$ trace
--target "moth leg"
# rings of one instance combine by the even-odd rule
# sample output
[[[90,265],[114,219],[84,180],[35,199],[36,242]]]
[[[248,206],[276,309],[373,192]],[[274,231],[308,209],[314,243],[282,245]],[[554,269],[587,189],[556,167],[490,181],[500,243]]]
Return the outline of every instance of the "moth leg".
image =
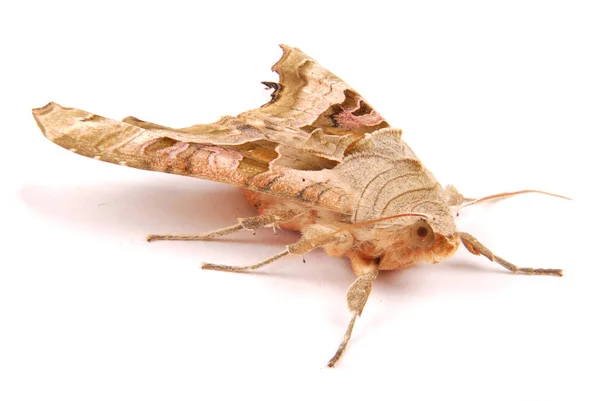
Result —
[[[367,301],[371,290],[373,281],[375,280],[378,274],[377,262],[373,260],[368,261],[363,259],[357,255],[351,255],[350,257],[353,269],[358,276],[351,285],[347,293],[347,305],[352,315],[343,339],[338,348],[335,354],[328,362],[328,367],[333,367],[342,356],[350,339],[356,320],[360,316]]]
[[[351,234],[344,232],[337,232],[333,233],[329,233],[316,237],[304,236],[297,242],[287,246],[285,250],[270,257],[258,263],[244,266],[234,266],[206,263],[201,264],[202,269],[236,272],[242,272],[257,269],[285,256],[292,254],[298,255],[302,255],[318,247],[337,244],[351,241]]]
[[[217,264],[207,263],[203,263],[201,268],[207,270],[213,270],[235,272],[241,272],[245,271],[254,270],[271,263],[272,262],[290,254],[291,253],[289,249],[285,249],[285,250],[270,257],[258,263],[250,265],[242,266],[233,266]]]
[[[540,275],[562,276],[562,269],[551,269],[529,268],[521,268],[513,264],[494,254],[470,234],[463,232],[458,232],[459,235],[464,246],[472,253],[476,255],[483,255],[491,261],[499,264],[508,270],[517,274]]]
[[[243,227],[239,222],[238,224],[227,227],[217,230],[195,235],[174,235],[168,234],[162,235],[152,234],[147,236],[147,241],[149,242],[161,240],[197,241],[201,241],[210,239],[216,237],[225,235],[239,231],[243,229]]]
[[[244,230],[254,231],[254,230],[271,225],[275,226],[276,223],[280,223],[289,220],[296,215],[284,214],[273,214],[271,215],[261,215],[245,218],[239,218],[237,224],[217,230],[195,235],[147,235],[147,241],[150,242],[160,240],[202,241]]]

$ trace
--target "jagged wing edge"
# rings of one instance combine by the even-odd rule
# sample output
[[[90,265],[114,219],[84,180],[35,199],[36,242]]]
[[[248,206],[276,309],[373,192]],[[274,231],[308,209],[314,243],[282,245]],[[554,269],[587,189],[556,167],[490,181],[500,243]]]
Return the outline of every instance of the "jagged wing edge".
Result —
[[[252,153],[252,144],[241,145],[242,149],[212,145],[186,142],[163,136],[153,131],[121,121],[108,119],[79,109],[62,107],[54,102],[32,112],[40,128],[46,137],[60,146],[81,155],[103,161],[146,170],[170,173],[222,182],[312,206],[346,214],[350,214],[350,194],[332,179],[331,170],[317,171],[303,171],[277,166],[271,166],[269,162],[258,157],[248,157],[243,153]]]

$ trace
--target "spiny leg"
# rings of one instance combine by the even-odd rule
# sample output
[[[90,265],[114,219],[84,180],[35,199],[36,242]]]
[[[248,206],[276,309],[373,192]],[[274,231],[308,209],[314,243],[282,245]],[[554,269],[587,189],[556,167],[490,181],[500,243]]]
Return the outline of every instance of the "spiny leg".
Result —
[[[149,242],[161,240],[197,241],[207,240],[212,238],[221,236],[236,232],[243,229],[242,223],[238,223],[238,224],[217,230],[195,235],[168,235],[170,234],[160,235],[152,234],[147,236],[147,241]]]
[[[252,231],[256,229],[275,224],[276,223],[289,220],[295,216],[288,215],[260,215],[247,218],[239,218],[239,223],[234,225],[217,230],[195,235],[147,235],[147,241],[150,242],[160,240],[202,241],[244,230],[248,230]]]
[[[241,266],[233,266],[208,263],[202,263],[202,269],[236,272],[248,271],[257,269],[283,257],[291,254],[302,255],[315,248],[325,245],[348,240],[348,233],[342,232],[331,235],[323,235],[312,238],[303,236],[299,241],[287,246],[285,250],[270,257],[256,264]]]
[[[234,266],[206,263],[201,264],[202,269],[211,270],[225,271],[234,272],[241,272],[250,270],[254,270],[266,265],[274,261],[290,254],[289,248],[285,250],[270,257],[258,263],[252,265],[240,266]]]
[[[352,315],[343,339],[338,348],[335,354],[328,362],[328,367],[334,367],[343,354],[351,337],[356,320],[361,314],[367,301],[374,281],[378,274],[377,262],[373,261],[367,261],[357,256],[350,256],[353,269],[359,276],[351,285],[347,293],[347,304]]]
[[[551,269],[529,268],[521,268],[513,264],[494,254],[470,234],[463,232],[458,232],[459,235],[464,246],[472,253],[476,255],[483,255],[491,261],[499,264],[510,271],[517,274],[538,275],[562,276],[562,269]]]

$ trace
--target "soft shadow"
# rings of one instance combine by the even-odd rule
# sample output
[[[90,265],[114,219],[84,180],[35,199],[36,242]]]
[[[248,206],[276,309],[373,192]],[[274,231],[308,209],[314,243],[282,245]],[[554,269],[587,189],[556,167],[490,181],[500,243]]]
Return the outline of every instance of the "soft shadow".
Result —
[[[74,231],[104,235],[135,242],[145,242],[146,234],[193,234],[229,226],[237,222],[237,217],[256,216],[256,210],[248,204],[239,188],[227,186],[217,188],[200,185],[177,185],[154,183],[133,183],[112,182],[103,185],[78,187],[30,186],[22,188],[20,195],[23,202],[36,213],[61,225],[72,227]],[[306,286],[308,290],[316,286],[333,291],[344,291],[354,278],[348,260],[328,257],[322,250],[314,250],[304,256],[305,264],[300,256],[289,256],[260,270],[249,272],[254,275],[258,274],[276,283],[281,280],[298,281],[300,286]],[[210,243],[226,251],[227,247],[219,244],[245,243],[277,245],[282,247],[298,240],[298,233],[277,229],[277,235],[269,228],[256,231],[256,235],[245,231],[201,243],[203,247]],[[157,241],[151,243],[151,247],[179,253],[186,252],[196,256],[202,247],[191,246],[190,242],[172,241]],[[258,262],[263,256],[253,256],[249,263]],[[256,254],[262,254],[264,249],[257,250]],[[340,288],[332,288],[333,282]]]
[[[310,283],[328,284],[329,290],[336,291],[343,291],[344,297],[346,291],[349,286],[356,278],[351,268],[349,260],[345,258],[337,258],[328,256],[323,250],[317,249],[303,256],[307,262],[302,262],[297,260],[292,263],[288,263],[285,270],[272,269],[271,273],[272,275],[291,279],[304,281]]]
[[[22,188],[20,195],[23,202],[36,212],[49,219],[60,220],[62,224],[75,226],[77,229],[127,237],[134,235],[138,237],[153,233],[197,233],[235,224],[236,218],[255,215],[256,211],[246,203],[239,188],[208,189],[200,187],[177,187],[157,184],[121,183],[110,183],[110,185],[77,187],[58,187],[30,186]]]
[[[504,273],[513,274],[499,265],[495,264],[481,257],[477,260],[467,261],[461,258],[452,258],[443,262],[443,265],[452,270],[457,271],[473,273],[494,274],[502,274]]]
[[[61,224],[72,226],[77,230],[141,241],[150,233],[197,233],[216,229],[234,224],[238,217],[254,216],[256,212],[245,200],[240,189],[227,186],[212,188],[201,185],[175,185],[155,183],[134,183],[112,182],[99,186],[68,187],[44,186],[30,186],[22,188],[20,195],[22,200],[31,210],[47,219],[57,221]],[[429,265],[417,266],[399,271],[382,272],[375,283],[369,303],[382,302],[387,304],[371,322],[373,330],[386,322],[386,312],[430,296],[432,292],[442,292],[450,297],[453,293],[492,291],[500,285],[505,275],[500,267],[487,265],[487,261],[468,261],[459,257],[434,266]],[[347,324],[348,314],[343,304],[348,287],[355,277],[346,259],[330,258],[319,249],[305,255],[306,264],[298,257],[290,256],[260,271],[253,272],[277,285],[279,281],[295,282],[309,293],[313,291],[324,291],[331,300],[325,309],[331,318],[332,324],[343,327]],[[281,232],[276,236],[269,230],[263,230],[255,236],[247,233],[224,238],[225,241],[288,244],[297,238],[296,234]],[[491,272],[498,277],[497,281],[489,279]],[[357,333],[357,340],[365,333]],[[198,252],[191,248],[189,252]]]
[[[380,289],[382,296],[400,300],[409,297],[425,297],[432,292],[432,285],[439,291],[441,287],[444,293],[449,295],[468,292],[477,293],[498,287],[493,282],[496,275],[500,280],[506,277],[502,268],[496,269],[488,267],[474,261],[466,261],[462,258],[458,257],[433,265],[415,265],[401,270],[381,272],[375,285]]]
[[[387,315],[398,309],[422,302],[427,302],[433,297],[439,300],[468,297],[476,301],[481,294],[495,292],[509,284],[505,281],[511,278],[504,273],[501,267],[495,270],[495,266],[487,267],[485,262],[468,261],[461,257],[457,257],[435,265],[418,265],[397,271],[381,272],[374,285],[369,302],[380,302],[385,305],[377,309],[369,324],[370,330],[377,330],[385,326],[388,320]]]

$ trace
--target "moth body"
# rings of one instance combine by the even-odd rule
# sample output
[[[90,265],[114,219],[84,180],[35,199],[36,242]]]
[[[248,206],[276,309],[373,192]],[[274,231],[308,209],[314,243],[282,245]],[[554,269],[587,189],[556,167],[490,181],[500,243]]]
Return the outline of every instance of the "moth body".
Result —
[[[340,231],[344,232],[348,237],[344,242],[327,244],[322,247],[330,257],[352,257],[356,255],[367,261],[377,262],[379,270],[392,270],[407,267],[417,262],[430,263],[437,263],[451,256],[457,250],[460,243],[460,237],[455,233],[445,235],[433,232],[432,228],[421,220],[417,220],[413,225],[389,225],[385,227],[370,226],[364,227],[352,227],[352,223],[347,216],[329,211],[316,208],[311,209],[295,203],[258,192],[245,190],[244,195],[248,202],[255,207],[260,215],[270,215],[297,216],[286,221],[279,223],[275,223],[278,227],[299,232],[306,238],[313,238],[335,232]]]

